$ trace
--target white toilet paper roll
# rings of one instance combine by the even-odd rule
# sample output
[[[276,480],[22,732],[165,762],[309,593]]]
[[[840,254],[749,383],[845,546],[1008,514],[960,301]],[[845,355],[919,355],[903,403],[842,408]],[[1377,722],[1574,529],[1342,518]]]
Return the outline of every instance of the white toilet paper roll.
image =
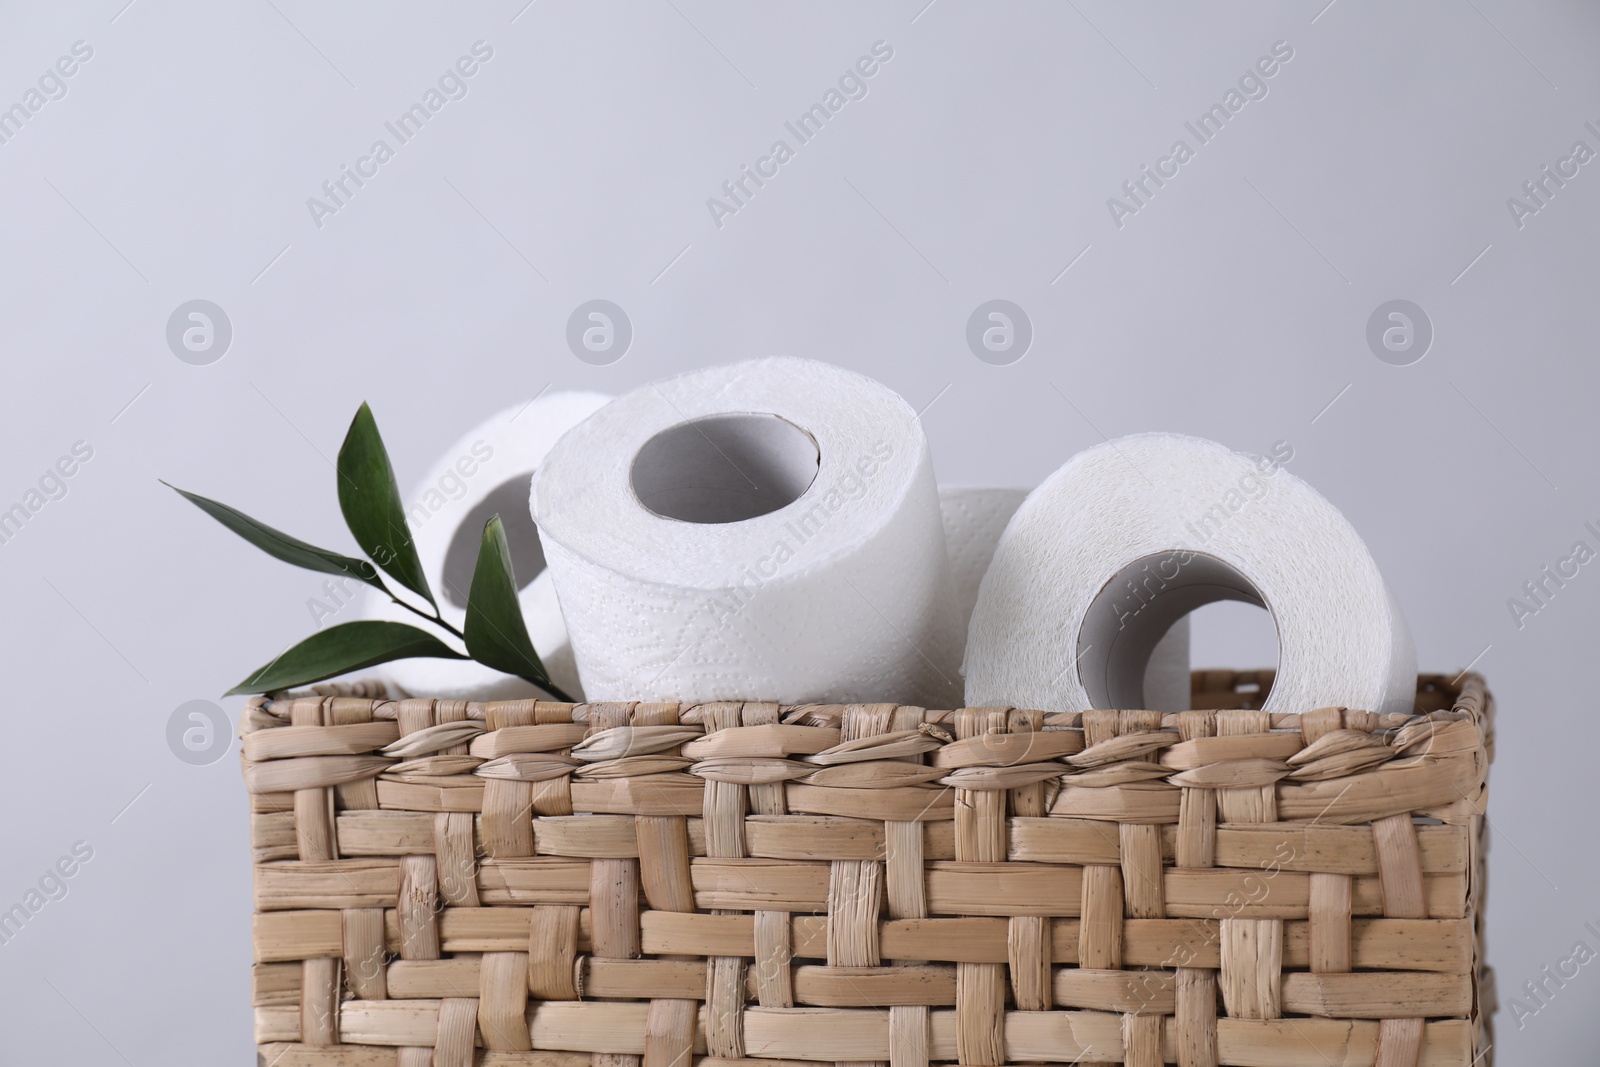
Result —
[[[1189,710],[1192,695],[1190,646],[1191,642],[1190,619],[1186,616],[1177,620],[1158,641],[1151,653],[1143,679],[1144,709],[1171,712]]]
[[[1004,529],[1030,491],[1017,488],[939,486],[939,498],[948,554],[950,559],[963,640],[967,632],[980,585]],[[1175,712],[1189,708],[1190,680],[1189,620],[1183,618],[1174,623],[1152,651],[1144,682],[1144,708]]]
[[[1279,637],[1279,667],[1265,709],[1299,711],[1333,704],[1383,712],[1411,710],[1415,692],[1415,653],[1404,619],[1364,544],[1338,509],[1282,467],[1294,450],[1281,442],[1268,457],[1251,457],[1202,439],[1166,434],[1143,434],[1112,441],[1075,456],[1027,498],[1007,528],[979,590],[965,661],[968,702],[1067,710],[1142,706],[1141,679],[1157,637],[1175,620],[1206,603],[1230,598],[1259,604],[1271,612]]]
[[[552,392],[505,409],[475,428],[444,452],[406,500],[408,519],[425,573],[444,617],[458,628],[463,624],[467,597],[485,522],[497,512],[502,518],[516,576],[522,587],[519,598],[531,639],[555,684],[573,696],[579,695],[577,672],[539,538],[526,506],[531,478],[561,435],[605,404],[610,397],[591,392]],[[374,673],[409,694],[446,699],[481,700],[517,699],[541,694],[533,684],[471,661],[411,658],[380,666]],[[362,613],[365,618],[421,623],[416,617],[373,590],[368,592]]]
[[[671,700],[767,699],[788,702],[899,702],[946,708],[956,700],[959,633],[929,451],[916,414],[898,395],[868,378],[823,363],[788,358],[768,358],[698,371],[649,385],[606,406],[563,438],[534,477],[531,505],[561,601],[587,698]]]
[[[964,635],[977,598],[978,588],[992,558],[1002,532],[1028,493],[1027,489],[953,486],[940,485],[938,490],[941,515],[962,631]]]

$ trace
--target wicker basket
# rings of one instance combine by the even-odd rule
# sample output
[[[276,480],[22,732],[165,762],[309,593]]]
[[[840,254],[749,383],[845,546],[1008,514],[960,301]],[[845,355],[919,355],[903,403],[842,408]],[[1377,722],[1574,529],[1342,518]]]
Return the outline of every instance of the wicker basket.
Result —
[[[770,1067],[784,1060],[922,1067],[932,1062],[1439,1066],[1487,1063],[1494,994],[1480,951],[1485,789],[1493,706],[1479,677],[1421,679],[1416,716],[1330,709],[1270,715],[1248,707],[1271,680],[1267,672],[1196,672],[1196,705],[1245,710],[1060,712],[869,705],[469,703],[321,695],[252,701],[241,728],[255,862],[254,999],[261,1063],[273,1067],[642,1067]]]

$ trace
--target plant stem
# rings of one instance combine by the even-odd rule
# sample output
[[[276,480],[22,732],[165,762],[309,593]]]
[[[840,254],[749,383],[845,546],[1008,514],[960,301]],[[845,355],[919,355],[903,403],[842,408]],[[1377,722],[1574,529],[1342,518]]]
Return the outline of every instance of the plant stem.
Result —
[[[390,592],[391,601],[423,619],[437,625],[464,642],[465,638],[461,631],[446,621],[436,613],[431,615],[400,599]],[[528,679],[556,700],[569,703],[580,703],[576,699],[549,680]]]
[[[434,623],[459,639],[465,641],[464,634],[458,629],[443,619],[437,612],[431,615],[396,597],[391,593],[392,602],[428,621]]]

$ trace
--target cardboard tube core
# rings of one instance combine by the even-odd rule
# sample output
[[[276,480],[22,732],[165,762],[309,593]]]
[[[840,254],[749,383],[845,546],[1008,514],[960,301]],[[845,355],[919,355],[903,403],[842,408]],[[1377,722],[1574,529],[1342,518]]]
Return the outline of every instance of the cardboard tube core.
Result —
[[[1092,601],[1079,630],[1077,645],[1080,678],[1094,708],[1145,708],[1144,678],[1153,650],[1173,624],[1204,605],[1227,600],[1243,601],[1272,611],[1253,584],[1239,570],[1215,556],[1190,550],[1180,550],[1147,555],[1133,561],[1113,575]]]
[[[692,419],[657,433],[641,446],[632,463],[631,488],[641,504],[656,515],[691,523],[716,524],[740,522],[773,512],[799,499],[811,485],[819,470],[820,456],[815,438],[792,422],[768,413],[731,413]]]

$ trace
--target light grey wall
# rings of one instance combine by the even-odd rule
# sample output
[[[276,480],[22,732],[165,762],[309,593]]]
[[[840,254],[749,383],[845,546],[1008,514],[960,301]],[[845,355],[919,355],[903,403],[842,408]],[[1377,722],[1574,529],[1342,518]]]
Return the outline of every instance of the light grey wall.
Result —
[[[1600,151],[1600,16],[1590,4],[1292,2],[1183,5],[933,3],[740,5],[686,0],[600,5],[557,0],[459,5],[105,2],[6,6],[0,17],[0,107],[24,96],[80,40],[94,52],[0,149],[0,317],[6,349],[0,508],[16,503],[79,440],[94,454],[0,551],[7,696],[0,905],[10,906],[80,840],[94,855],[0,952],[0,1061],[91,1064],[242,1063],[250,1053],[248,847],[236,755],[189,767],[168,750],[167,719],[182,702],[214,696],[311,625],[306,605],[321,583],[247,548],[156,483],[158,477],[226,499],[317,542],[344,546],[329,461],[358,402],[371,400],[406,481],[470,424],[548,386],[618,391],[687,367],[777,352],[826,359],[879,377],[921,408],[944,481],[1033,485],[1072,453],[1109,435],[1170,428],[1253,450],[1291,441],[1294,470],[1334,500],[1362,531],[1406,607],[1426,669],[1481,668],[1501,699],[1492,809],[1490,952],[1506,999],[1592,934],[1596,905],[1594,647],[1600,564],[1586,566],[1519,629],[1506,602],[1600,523],[1593,312],[1600,163],[1586,165],[1520,226],[1506,202],[1580,140]],[[1523,1024],[1499,1015],[1501,1063],[1574,1063],[1600,1040],[1600,975],[1588,966]],[[1203,113],[1281,40],[1294,55],[1142,208],[1116,225],[1106,203]],[[1392,298],[1420,304],[1436,333],[1426,357],[1406,367],[1380,362],[1365,338],[1368,316]],[[969,314],[996,297],[1024,308],[1035,335],[1024,358],[1003,367],[979,361],[964,338]],[[589,365],[567,349],[568,315],[596,297],[624,307],[635,338],[615,364]],[[234,333],[221,361],[190,366],[168,349],[168,316],[194,298],[220,305]],[[408,144],[384,129],[481,39],[493,56]],[[809,144],[784,129],[881,40],[894,54]],[[782,137],[795,157],[719,227],[706,200]],[[382,137],[396,154],[319,227],[306,202]],[[1226,654],[1226,635],[1199,635],[1198,648]]]

